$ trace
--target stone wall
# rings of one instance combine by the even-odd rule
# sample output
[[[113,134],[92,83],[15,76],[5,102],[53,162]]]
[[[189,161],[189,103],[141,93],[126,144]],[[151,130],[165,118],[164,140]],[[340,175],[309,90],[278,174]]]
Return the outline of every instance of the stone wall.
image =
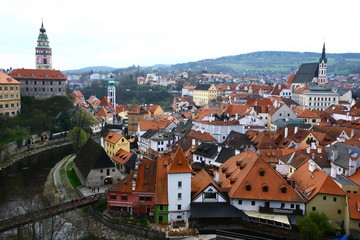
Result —
[[[95,218],[109,228],[114,229],[118,231],[127,233],[142,237],[147,239],[151,239],[158,240],[166,239],[165,234],[164,232],[156,231],[152,229],[147,228],[143,228],[141,227],[123,223],[118,222],[103,215],[99,213],[95,210],[93,209],[94,214]]]

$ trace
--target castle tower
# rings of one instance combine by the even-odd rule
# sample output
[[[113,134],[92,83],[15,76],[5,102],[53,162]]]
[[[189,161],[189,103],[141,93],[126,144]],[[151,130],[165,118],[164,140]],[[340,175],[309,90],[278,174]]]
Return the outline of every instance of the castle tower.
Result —
[[[113,75],[110,76],[110,81],[108,83],[108,96],[107,98],[109,102],[113,107],[115,110],[116,106],[116,93],[115,82],[113,80]]]
[[[318,78],[318,85],[321,85],[328,84],[327,73],[327,59],[325,53],[325,44],[324,42],[323,46],[321,58],[319,60]]]
[[[52,50],[49,45],[48,36],[47,38],[46,30],[43,25],[43,21],[42,23],[39,35],[38,37],[36,49],[36,69],[52,69]]]

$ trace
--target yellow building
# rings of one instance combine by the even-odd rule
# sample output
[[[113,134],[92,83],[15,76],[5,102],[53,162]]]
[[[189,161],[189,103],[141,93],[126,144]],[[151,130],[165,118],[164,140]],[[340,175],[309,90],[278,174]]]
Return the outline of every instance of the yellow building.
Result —
[[[340,225],[343,220],[344,220],[346,208],[346,194],[331,177],[321,170],[317,168],[315,163],[311,160],[305,163],[292,174],[290,178],[291,179],[291,183],[304,198],[308,201],[306,205],[306,214],[309,214],[311,212],[318,212],[323,213],[327,216],[329,220],[336,223]]]
[[[360,227],[360,194],[356,193],[347,193],[347,202],[345,216],[344,223],[344,227],[346,234],[350,235],[353,231],[357,231]]]
[[[121,149],[126,150],[124,151],[130,152],[130,142],[121,134],[116,133],[112,132],[109,132],[107,136],[105,137],[104,142],[105,148],[105,152],[111,157],[113,157],[118,150]]]
[[[193,99],[194,103],[198,106],[203,106],[209,104],[209,103],[211,100],[215,100],[217,97],[217,90],[214,84],[208,85],[210,84],[200,84],[202,85],[197,85],[195,89],[193,89]]]
[[[21,107],[20,92],[20,82],[16,80],[8,75],[4,73],[0,73],[0,115],[17,116],[20,112]]]

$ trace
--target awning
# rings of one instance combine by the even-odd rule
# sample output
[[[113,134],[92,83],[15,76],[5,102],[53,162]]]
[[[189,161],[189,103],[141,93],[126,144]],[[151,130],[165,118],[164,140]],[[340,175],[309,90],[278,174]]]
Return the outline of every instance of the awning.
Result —
[[[288,218],[286,215],[279,215],[271,214],[261,213],[254,211],[244,211],[244,213],[250,217],[264,219],[269,221],[273,221],[285,224],[290,225]]]
[[[243,212],[232,205],[226,202],[217,202],[215,203],[191,203],[190,206],[191,214],[191,218],[217,218],[215,219],[222,218],[241,218],[246,217]]]

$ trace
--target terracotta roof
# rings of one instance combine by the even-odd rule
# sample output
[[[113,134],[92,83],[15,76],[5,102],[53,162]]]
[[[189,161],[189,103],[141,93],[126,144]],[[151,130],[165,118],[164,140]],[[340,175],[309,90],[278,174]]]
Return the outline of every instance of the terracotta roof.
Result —
[[[197,119],[201,121],[206,117],[209,117],[216,114],[221,116],[222,110],[218,109],[202,109],[198,111],[200,112],[199,113]]]
[[[232,115],[238,114],[241,115],[245,114],[250,112],[251,109],[252,108],[246,105],[231,105],[226,109],[225,113]]]
[[[119,149],[112,158],[115,161],[123,165],[131,158],[133,154],[122,149]]]
[[[309,171],[309,162],[306,162],[291,175],[290,179],[295,181],[295,186],[298,191],[306,198],[310,200],[319,193],[326,194],[345,196],[345,193],[337,184],[332,178],[320,169],[316,168],[313,172]]]
[[[360,185],[360,168],[358,168],[356,172],[351,176],[350,175],[349,179],[359,185]]]
[[[210,134],[206,132],[202,132],[191,129],[188,133],[187,136],[191,138],[197,139],[206,142],[204,141],[209,142],[216,141],[216,139]]]
[[[170,156],[166,156],[162,157],[161,156],[157,158],[157,169],[156,176],[155,197],[155,204],[167,205],[168,203],[168,197],[167,176],[167,167],[171,160]]]
[[[57,70],[34,69],[33,69],[15,69],[11,72],[10,76],[16,79],[28,79],[55,80],[67,80],[67,79],[66,75],[62,74],[61,71]]]
[[[6,74],[1,72],[0,75],[0,84],[20,84],[20,82],[18,81]]]
[[[135,192],[148,192],[155,193],[156,172],[156,160],[144,159],[140,159],[139,161],[137,177],[136,182]]]
[[[134,174],[134,172],[131,172],[130,174],[114,185],[109,188],[108,191],[109,192],[124,192],[131,193],[132,191],[132,185]]]
[[[108,109],[104,107],[100,107],[100,111],[99,109],[98,112],[94,115],[103,116],[101,117],[106,117],[112,115],[112,113],[108,111]]]
[[[271,95],[279,95],[283,89],[289,89],[286,85],[280,84],[276,84],[271,93]]]
[[[294,202],[304,202],[300,195],[296,193],[281,175],[268,164],[256,153],[250,150],[245,150],[245,151],[228,159],[220,168],[220,180],[222,187],[226,187],[230,188],[228,194],[230,198],[251,199]],[[246,190],[249,185],[250,191]],[[282,191],[283,187],[287,190]]]
[[[320,116],[315,112],[310,110],[310,109],[303,107],[299,106],[295,106],[297,107],[293,108],[293,112],[297,115],[298,118],[320,118]]]
[[[344,106],[340,105],[336,105],[334,104],[332,105],[323,111],[330,114],[339,114],[346,115],[348,112],[348,108]]]
[[[99,99],[95,96],[90,96],[87,100],[90,104],[94,104],[92,103],[97,100],[98,102],[99,100],[99,104],[100,103]]]
[[[83,99],[84,95],[80,92],[82,91],[76,90],[73,92],[73,96],[76,98],[81,98],[82,97]]]
[[[168,173],[191,173],[192,171],[192,170],[187,159],[186,158],[181,148],[179,147],[172,158],[172,160],[169,166],[168,167]]]
[[[172,122],[168,120],[158,119],[156,120],[140,120],[138,124],[140,131],[146,131],[150,129],[155,130],[157,130],[164,129]]]
[[[360,194],[356,193],[347,193],[348,199],[348,201],[349,215],[351,219],[355,219],[360,220]]]
[[[113,132],[109,132],[105,138],[105,141],[111,142],[113,144],[117,143],[121,138],[125,138],[126,140],[127,141],[128,141],[125,137],[124,135]]]
[[[220,187],[211,176],[207,173],[205,169],[202,169],[202,170],[195,174],[195,175],[191,180],[191,185],[192,199],[196,198],[196,197],[210,185],[214,186],[218,191],[220,193],[222,192]]]
[[[115,110],[112,105],[108,102],[107,97],[108,96],[104,96],[99,105],[102,106],[108,106],[109,107],[111,111],[115,112]]]
[[[133,109],[129,110],[128,114],[146,114],[150,113],[141,106],[140,106],[138,107],[137,107]]]
[[[125,105],[117,105],[116,108],[116,112],[119,113],[124,112],[129,110],[129,108]]]
[[[295,74],[291,74],[288,79],[287,82],[287,87],[290,88],[294,78],[295,78],[296,75]]]

